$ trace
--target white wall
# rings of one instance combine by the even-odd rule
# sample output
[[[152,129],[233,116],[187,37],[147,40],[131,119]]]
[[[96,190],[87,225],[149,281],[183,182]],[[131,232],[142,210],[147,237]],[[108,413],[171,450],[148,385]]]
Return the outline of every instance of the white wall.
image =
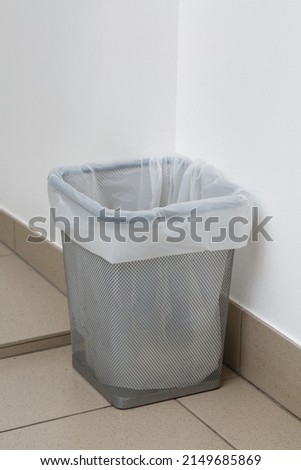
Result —
[[[0,87],[0,127],[1,131],[0,146],[1,163],[0,182],[0,200],[3,208],[25,222],[34,215],[46,216],[48,212],[47,185],[47,174],[52,167],[112,159],[120,159],[147,153],[173,150],[175,139],[176,51],[177,43],[177,0],[0,0],[0,50],[1,64]]]
[[[201,157],[215,164],[233,181],[241,183],[254,195],[263,215],[270,214],[275,217],[268,227],[275,242],[254,244],[236,253],[232,290],[232,298],[301,345],[301,247],[299,243],[301,192],[301,144],[300,133],[301,111],[301,2],[297,0],[180,0],[178,39],[179,43],[177,50],[177,0],[0,0],[0,46],[1,62],[0,85],[0,154],[1,161],[0,184],[0,200],[3,208],[25,222],[34,215],[48,215],[48,205],[46,178],[50,169],[56,166],[129,157],[144,154],[173,150],[176,137],[176,150],[196,158]],[[176,86],[177,82],[177,110],[176,114]]]
[[[273,221],[267,227],[275,240],[271,243],[250,244],[247,248],[237,252],[231,294],[234,300],[301,345],[301,246],[300,242],[301,230],[301,133],[301,2],[297,0],[254,0],[250,1],[234,0],[180,0],[179,21],[179,38],[177,118],[176,149],[195,158],[201,157],[215,164],[231,179],[242,184],[254,195],[263,215],[269,214],[274,216]]]

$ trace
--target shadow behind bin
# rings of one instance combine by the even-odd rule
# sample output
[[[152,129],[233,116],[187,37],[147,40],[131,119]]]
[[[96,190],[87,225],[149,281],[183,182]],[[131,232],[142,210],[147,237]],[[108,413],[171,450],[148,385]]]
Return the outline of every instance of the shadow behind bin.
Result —
[[[102,256],[92,252],[69,238],[66,232],[63,237],[63,248],[68,294],[72,344],[73,365],[110,403],[119,408],[127,408],[216,388],[220,385],[225,332],[234,249],[173,254],[146,259],[111,263]],[[162,190],[160,203],[164,206],[169,200],[162,201]]]

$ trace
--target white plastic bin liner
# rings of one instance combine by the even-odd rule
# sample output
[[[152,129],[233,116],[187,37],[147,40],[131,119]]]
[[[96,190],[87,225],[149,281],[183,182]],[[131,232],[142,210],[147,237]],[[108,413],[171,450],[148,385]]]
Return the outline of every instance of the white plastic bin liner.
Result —
[[[251,203],[249,194],[242,188],[229,182],[212,166],[200,160],[193,161],[186,157],[176,156],[154,157],[148,159],[106,164],[92,164],[75,167],[59,168],[52,171],[49,176],[48,183],[50,204],[55,210],[56,217],[64,217],[69,220],[68,234],[71,239],[91,252],[100,256],[112,263],[148,259],[167,255],[240,248],[247,244],[251,228]],[[130,226],[136,216],[145,220],[144,231],[137,236],[146,236],[142,242],[132,241],[130,234]],[[202,217],[202,222],[197,223],[197,240],[192,235],[189,217],[194,209],[196,217]],[[175,242],[179,234],[172,229],[177,226],[184,230],[186,236]],[[121,236],[126,239],[122,243],[116,238],[114,224],[118,224]],[[79,217],[80,241],[76,235],[74,217]],[[240,218],[235,225],[234,238],[231,234],[231,219]],[[174,220],[171,231],[168,221],[171,217],[182,217],[181,222]],[[59,221],[55,224],[60,228],[67,231],[64,223]],[[99,233],[104,231],[110,241],[105,241]],[[210,227],[204,222],[213,217]],[[136,228],[142,225],[136,222]],[[157,218],[162,218],[159,224]]]

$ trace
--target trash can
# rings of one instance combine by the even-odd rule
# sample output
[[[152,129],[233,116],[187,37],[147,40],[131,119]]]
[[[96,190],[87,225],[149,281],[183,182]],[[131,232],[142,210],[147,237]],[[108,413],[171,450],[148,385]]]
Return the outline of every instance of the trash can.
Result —
[[[84,377],[111,403],[118,408],[127,408],[220,387],[225,331],[234,249],[247,245],[250,232],[250,197],[244,189],[229,182],[211,165],[176,155],[108,164],[93,164],[53,170],[49,176],[48,185],[53,221],[62,231],[63,249],[70,315],[73,367]]]

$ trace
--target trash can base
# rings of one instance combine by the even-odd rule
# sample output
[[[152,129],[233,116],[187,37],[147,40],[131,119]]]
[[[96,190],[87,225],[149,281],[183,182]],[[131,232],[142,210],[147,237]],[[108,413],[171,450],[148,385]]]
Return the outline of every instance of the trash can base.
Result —
[[[100,392],[103,397],[116,408],[121,409],[127,409],[171,399],[185,396],[207,391],[219,388],[221,385],[221,377],[220,368],[215,372],[218,374],[218,378],[206,381],[202,381],[202,383],[186,387],[155,390],[138,390],[124,389],[120,387],[115,387],[102,384],[87,370],[87,367],[83,366],[73,355],[72,362],[74,369],[82,375],[96,390]],[[132,395],[132,397],[126,397],[126,391]]]

